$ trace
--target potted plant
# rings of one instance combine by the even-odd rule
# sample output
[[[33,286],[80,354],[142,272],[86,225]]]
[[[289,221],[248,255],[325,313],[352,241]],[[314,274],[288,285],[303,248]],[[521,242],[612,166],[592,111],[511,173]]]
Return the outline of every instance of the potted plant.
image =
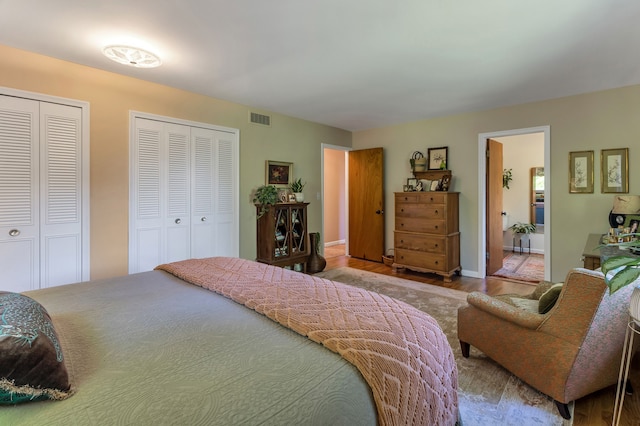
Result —
[[[294,193],[297,202],[303,202],[304,200],[304,196],[303,192],[302,192],[307,182],[303,182],[301,178],[298,178],[291,183],[290,188],[293,193]]]
[[[257,188],[254,194],[253,202],[260,205],[260,210],[258,214],[257,219],[259,219],[267,212],[270,205],[275,205],[278,200],[278,191],[276,187],[272,185],[264,185]]]
[[[509,228],[514,234],[518,236],[519,241],[526,242],[530,233],[534,233],[536,230],[536,224],[532,223],[517,222],[512,225]]]
[[[518,234],[527,234],[534,233],[536,230],[536,225],[532,223],[517,222],[509,227],[509,228],[513,233]]]
[[[610,257],[604,260],[601,266],[601,270],[604,275],[605,282],[608,287],[611,294],[632,283],[637,283],[631,294],[629,305],[629,314],[638,325],[640,325],[640,284],[637,280],[640,275],[640,233],[621,234],[623,242],[608,244],[601,246],[617,246],[622,250],[628,250],[636,256],[628,255],[620,255]],[[630,241],[623,241],[627,239]]]
[[[601,266],[601,270],[605,276],[605,281],[610,290],[611,294],[618,290],[635,281],[640,275],[640,233],[632,233],[628,234],[623,234],[619,236],[623,239],[627,238],[631,240],[617,243],[605,244],[598,247],[612,246],[616,246],[622,250],[628,250],[633,254],[639,254],[638,256],[624,255],[613,256],[604,260]]]

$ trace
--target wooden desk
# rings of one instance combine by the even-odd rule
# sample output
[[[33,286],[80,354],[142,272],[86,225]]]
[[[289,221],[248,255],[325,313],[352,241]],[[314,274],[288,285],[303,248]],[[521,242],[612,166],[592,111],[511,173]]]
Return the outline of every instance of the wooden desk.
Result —
[[[595,248],[601,244],[601,239],[604,234],[589,234],[587,241],[583,250],[582,257],[584,264],[583,268],[594,270],[601,266],[601,256],[600,249]]]

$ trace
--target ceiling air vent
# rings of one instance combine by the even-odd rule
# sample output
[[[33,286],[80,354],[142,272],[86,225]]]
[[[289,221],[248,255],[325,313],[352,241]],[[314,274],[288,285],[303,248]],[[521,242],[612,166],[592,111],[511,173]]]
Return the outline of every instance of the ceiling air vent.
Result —
[[[271,124],[271,118],[270,116],[257,113],[253,112],[250,112],[250,122],[252,123],[261,125],[266,126],[270,126]]]

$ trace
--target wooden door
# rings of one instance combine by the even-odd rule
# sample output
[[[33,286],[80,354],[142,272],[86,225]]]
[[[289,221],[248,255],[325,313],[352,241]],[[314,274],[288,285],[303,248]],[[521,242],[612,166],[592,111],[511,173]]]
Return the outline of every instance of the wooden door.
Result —
[[[491,275],[501,269],[503,264],[503,242],[502,219],[503,195],[502,179],[503,169],[503,148],[502,144],[490,138],[487,142],[487,185],[486,192],[487,196],[486,205],[486,217],[487,259],[486,274]]]
[[[348,188],[349,230],[349,254],[354,257],[372,261],[381,262],[384,251],[384,210],[383,167],[383,148],[373,148],[362,150],[350,151],[348,155],[349,181]]]

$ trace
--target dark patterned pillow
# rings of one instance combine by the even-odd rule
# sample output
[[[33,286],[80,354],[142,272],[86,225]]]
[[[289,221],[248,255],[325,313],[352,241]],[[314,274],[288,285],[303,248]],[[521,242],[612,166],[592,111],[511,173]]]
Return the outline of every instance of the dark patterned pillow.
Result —
[[[72,394],[68,375],[59,341],[48,312],[36,301],[26,296],[16,293],[0,292],[0,404],[16,404],[22,402],[50,399],[58,400],[67,398]]]

